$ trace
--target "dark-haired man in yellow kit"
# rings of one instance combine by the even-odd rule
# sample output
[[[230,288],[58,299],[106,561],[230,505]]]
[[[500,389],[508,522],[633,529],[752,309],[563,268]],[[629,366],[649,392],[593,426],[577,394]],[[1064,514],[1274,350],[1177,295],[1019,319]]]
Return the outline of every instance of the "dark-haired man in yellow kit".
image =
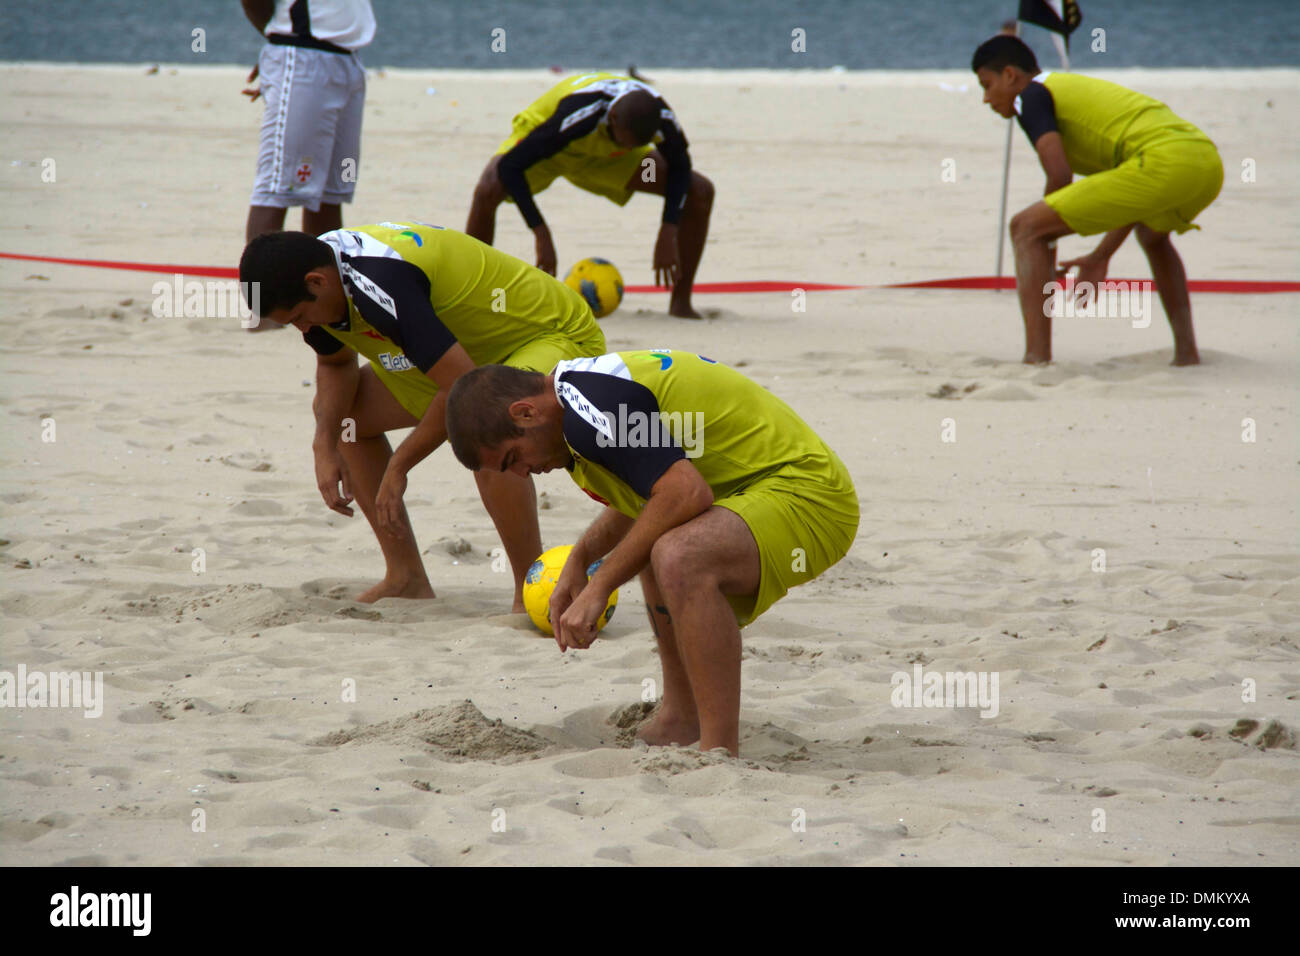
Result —
[[[1169,235],[1199,228],[1191,223],[1217,196],[1223,183],[1222,161],[1211,139],[1157,100],[1107,81],[1076,74],[1041,71],[1031,49],[1015,36],[999,35],[979,46],[971,64],[985,92],[984,101],[1002,117],[1016,117],[1034,146],[1047,177],[1044,199],[1014,215],[1009,226],[1016,259],[1017,288],[1026,331],[1025,363],[1039,364],[1051,361],[1051,319],[1045,305],[1053,278],[1054,241],[1064,235],[1106,234],[1091,254],[1060,263],[1060,274],[1077,265],[1079,281],[1094,288],[1105,279],[1109,259],[1134,229],[1151,268],[1175,340],[1174,365],[1195,365],[1200,361],[1194,337],[1185,269]]]

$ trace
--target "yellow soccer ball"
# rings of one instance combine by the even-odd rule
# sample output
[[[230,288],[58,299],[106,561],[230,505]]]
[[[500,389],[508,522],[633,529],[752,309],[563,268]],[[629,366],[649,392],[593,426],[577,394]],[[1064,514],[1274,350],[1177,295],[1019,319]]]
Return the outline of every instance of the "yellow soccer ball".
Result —
[[[551,624],[549,602],[556,583],[572,550],[571,544],[552,548],[543,553],[529,568],[522,589],[523,600],[530,619],[541,632],[550,636],[555,635]],[[610,596],[605,609],[597,621],[597,632],[601,630],[611,618],[617,605],[618,593],[617,588]],[[601,562],[597,561],[586,570],[589,580]]]
[[[595,316],[601,318],[615,311],[623,297],[623,280],[617,268],[607,260],[600,258],[587,258],[575,264],[565,278],[565,284],[576,291],[586,300]]]

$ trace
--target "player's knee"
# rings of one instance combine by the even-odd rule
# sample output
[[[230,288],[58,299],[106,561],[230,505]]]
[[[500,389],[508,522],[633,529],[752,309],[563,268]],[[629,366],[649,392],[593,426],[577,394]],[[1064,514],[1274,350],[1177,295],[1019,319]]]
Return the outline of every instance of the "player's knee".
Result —
[[[1022,211],[1012,216],[1008,227],[1010,239],[1014,243],[1021,243],[1029,238],[1028,222],[1029,222],[1026,211]]]
[[[715,192],[714,184],[706,177],[693,171],[688,201],[704,209],[712,208]]]
[[[656,582],[665,594],[682,593],[701,583],[702,570],[693,551],[681,536],[670,531],[659,538],[652,548],[650,565]]]

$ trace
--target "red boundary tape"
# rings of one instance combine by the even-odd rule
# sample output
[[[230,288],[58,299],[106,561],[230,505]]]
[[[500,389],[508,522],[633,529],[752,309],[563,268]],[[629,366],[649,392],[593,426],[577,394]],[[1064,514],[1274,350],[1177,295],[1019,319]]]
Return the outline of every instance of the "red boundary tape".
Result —
[[[888,288],[901,289],[1009,290],[1015,288],[1014,277],[977,276],[880,285],[854,285],[765,281],[745,281],[696,284],[693,291],[697,293],[730,293],[789,292],[797,288],[809,291],[855,290]],[[188,266],[35,256],[0,252],[0,258],[67,265],[203,277],[232,279],[238,277],[238,270],[232,267]],[[1300,281],[1240,280],[1188,280],[1189,292],[1241,294],[1260,293],[1300,293]],[[627,292],[640,293],[666,292],[663,287],[638,285],[625,287]],[[1107,280],[1133,283],[1150,280]]]

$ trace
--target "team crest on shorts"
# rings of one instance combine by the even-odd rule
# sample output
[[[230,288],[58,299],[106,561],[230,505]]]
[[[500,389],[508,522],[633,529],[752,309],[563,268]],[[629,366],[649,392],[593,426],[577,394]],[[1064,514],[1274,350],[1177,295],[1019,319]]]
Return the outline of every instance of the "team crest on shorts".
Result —
[[[296,184],[302,186],[310,182],[313,172],[312,162],[310,157],[304,157],[300,161],[295,170],[294,177]]]

